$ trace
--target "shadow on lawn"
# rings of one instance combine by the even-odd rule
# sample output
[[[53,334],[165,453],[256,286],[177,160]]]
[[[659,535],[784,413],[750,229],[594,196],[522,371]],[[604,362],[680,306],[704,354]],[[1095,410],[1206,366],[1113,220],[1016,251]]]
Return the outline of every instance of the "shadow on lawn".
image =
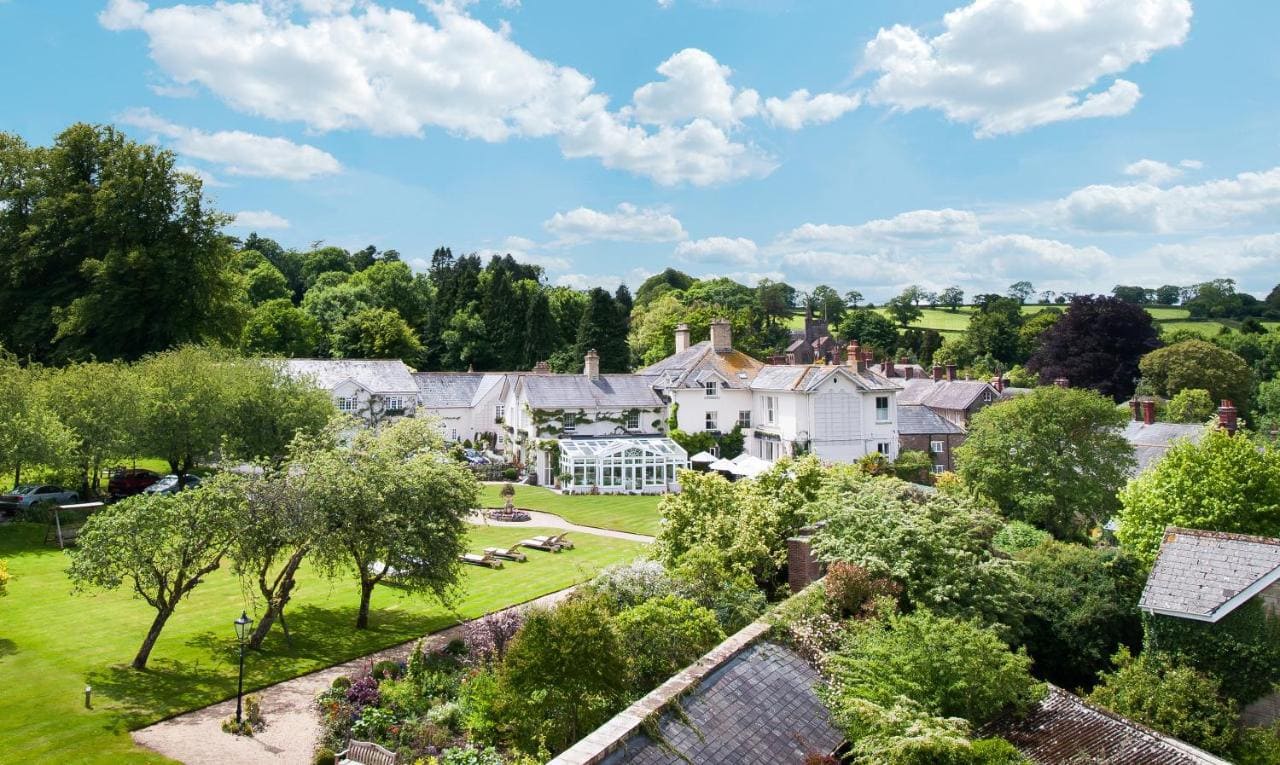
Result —
[[[212,664],[181,662],[153,658],[148,669],[139,672],[126,665],[117,665],[90,672],[86,679],[94,689],[95,697],[109,698],[116,713],[115,721],[107,727],[117,728],[119,722],[132,731],[179,712],[204,706],[226,698],[235,692],[235,676]]]
[[[0,638],[0,659],[17,653],[17,645],[12,640]]]

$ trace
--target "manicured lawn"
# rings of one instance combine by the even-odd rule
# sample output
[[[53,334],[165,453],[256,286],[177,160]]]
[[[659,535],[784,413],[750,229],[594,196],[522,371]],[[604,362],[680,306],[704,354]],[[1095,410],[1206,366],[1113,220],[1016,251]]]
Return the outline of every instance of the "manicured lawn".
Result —
[[[1217,321],[1208,320],[1204,321],[1161,321],[1156,325],[1161,331],[1188,330],[1197,333],[1202,336],[1209,337],[1215,336],[1220,333],[1224,325]]]
[[[67,564],[63,553],[41,545],[43,527],[25,524],[0,525],[0,559],[7,559],[12,577],[8,596],[0,600],[0,677],[6,700],[0,705],[0,738],[3,762],[167,762],[164,758],[133,747],[128,731],[235,695],[236,655],[231,622],[242,609],[254,610],[228,566],[212,574],[174,614],[157,644],[146,673],[127,668],[155,612],[125,591],[73,595],[63,571]],[[360,631],[353,629],[359,592],[350,579],[328,581],[305,569],[287,615],[294,638],[293,647],[286,646],[278,629],[246,662],[246,687],[260,687],[364,655],[508,605],[526,601],[583,580],[605,565],[632,559],[643,546],[621,540],[579,534],[576,549],[553,555],[532,551],[528,564],[509,563],[498,571],[466,566],[464,590],[451,611],[427,596],[383,586],[374,593],[371,629]],[[530,535],[555,533],[550,529],[475,528],[471,533],[471,548],[511,544]],[[94,710],[83,709],[84,685],[93,685]]]
[[[554,513],[575,524],[655,536],[659,528],[658,504],[660,497],[655,495],[562,495],[544,488],[517,485],[514,503],[517,507]],[[483,507],[501,507],[505,503],[499,492],[502,484],[485,484],[483,488],[481,503]]]

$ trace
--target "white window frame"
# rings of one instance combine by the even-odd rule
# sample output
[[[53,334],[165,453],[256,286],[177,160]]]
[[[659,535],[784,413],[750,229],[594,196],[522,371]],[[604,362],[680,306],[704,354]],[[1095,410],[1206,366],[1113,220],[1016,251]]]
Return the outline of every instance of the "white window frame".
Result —
[[[719,384],[715,379],[706,381],[703,385],[704,387],[704,397],[709,398],[718,398]]]
[[[752,411],[748,409],[749,410],[739,410],[738,414],[737,423],[742,429],[750,429],[752,426]]]
[[[718,412],[714,410],[709,410],[705,412],[704,426],[704,430],[709,431],[719,431],[718,420]]]
[[[891,422],[890,409],[890,400],[889,396],[875,396],[875,403],[876,421],[879,425]],[[884,406],[880,407],[883,401]]]
[[[935,474],[941,474],[946,472],[946,466],[943,464],[934,464],[932,467],[932,472]]]
[[[393,396],[384,398],[383,412],[398,410],[404,411],[405,407],[403,401],[403,397],[399,396]]]
[[[628,411],[625,416],[624,428],[631,431],[639,430],[640,426],[640,413],[637,411]]]
[[[356,397],[352,396],[353,397],[338,397],[337,404],[339,411],[346,413],[353,413],[358,411],[358,401]]]
[[[891,443],[884,441],[876,443],[877,452],[887,457],[890,455],[891,449]]]
[[[495,422],[503,421],[505,418],[505,404],[495,404],[494,410]]]
[[[566,413],[562,420],[562,433],[566,435],[575,434],[576,432],[576,415],[573,413]]]
[[[776,396],[765,396],[766,423],[771,425],[776,424],[777,418],[778,400]]]
[[[945,449],[945,441],[931,440],[930,445],[930,451],[934,454],[942,454]]]

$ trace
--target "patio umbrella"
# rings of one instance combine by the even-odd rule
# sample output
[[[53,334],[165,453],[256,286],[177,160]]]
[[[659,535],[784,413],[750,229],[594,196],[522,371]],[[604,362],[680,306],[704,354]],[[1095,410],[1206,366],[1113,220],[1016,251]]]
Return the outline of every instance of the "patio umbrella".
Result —
[[[722,458],[711,463],[707,469],[720,472],[732,472],[736,467],[733,462]]]
[[[746,457],[738,460],[731,469],[732,474],[744,477],[754,477],[766,471],[771,467],[771,463],[764,460],[753,455],[747,455]]]
[[[693,455],[689,458],[691,463],[705,463],[707,464],[715,462],[717,458],[713,455],[705,451],[701,451]]]

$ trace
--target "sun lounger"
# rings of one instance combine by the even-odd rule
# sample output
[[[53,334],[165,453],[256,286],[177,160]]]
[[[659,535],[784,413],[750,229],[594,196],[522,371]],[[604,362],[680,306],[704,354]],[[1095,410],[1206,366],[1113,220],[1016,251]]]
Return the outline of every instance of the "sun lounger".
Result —
[[[523,562],[527,560],[527,556],[519,550],[519,543],[508,548],[501,548],[493,547],[485,548],[484,552],[488,555],[519,562]]]
[[[459,556],[459,560],[465,563],[497,569],[503,567],[503,562],[487,552],[484,554],[465,553]]]
[[[521,546],[553,553],[559,553],[562,548],[556,544],[550,544],[546,541],[548,537],[534,537],[536,538],[522,540],[519,544]]]
[[[533,540],[543,542],[544,544],[553,545],[565,549],[573,549],[574,545],[572,541],[567,540],[568,531],[556,535],[550,536],[541,536],[533,537]]]

